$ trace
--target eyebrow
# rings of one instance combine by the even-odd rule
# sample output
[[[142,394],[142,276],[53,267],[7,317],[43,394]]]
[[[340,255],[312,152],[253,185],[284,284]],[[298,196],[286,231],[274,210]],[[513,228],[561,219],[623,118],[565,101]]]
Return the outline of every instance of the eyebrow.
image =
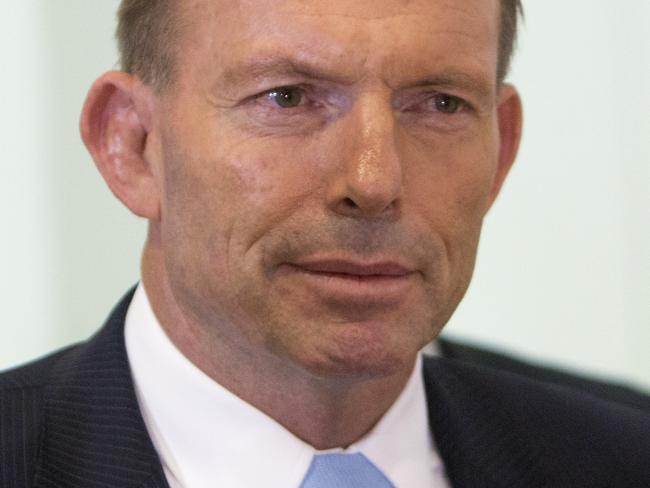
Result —
[[[471,91],[475,93],[482,98],[488,98],[494,93],[494,89],[489,81],[479,76],[474,76],[463,72],[454,71],[435,76],[427,77],[408,86],[412,88],[427,87],[431,86],[445,88],[459,88]]]
[[[219,76],[219,81],[228,85],[240,85],[251,81],[256,81],[273,76],[300,77],[309,79],[329,81],[341,84],[348,85],[354,83],[355,77],[351,75],[337,74],[317,66],[311,63],[294,59],[273,57],[271,56],[254,59],[248,62],[233,66],[225,69]]]
[[[224,69],[218,78],[218,82],[228,86],[236,86],[275,77],[298,77],[313,80],[327,81],[344,85],[350,85],[359,80],[362,76],[356,76],[352,73],[342,74],[318,66],[307,61],[285,57],[279,57],[271,55],[256,58]],[[445,71],[438,75],[425,76],[420,80],[407,84],[402,88],[416,88],[433,87],[453,89],[458,88],[474,92],[482,99],[488,99],[495,91],[487,79],[479,75],[472,75],[461,71],[451,70]]]

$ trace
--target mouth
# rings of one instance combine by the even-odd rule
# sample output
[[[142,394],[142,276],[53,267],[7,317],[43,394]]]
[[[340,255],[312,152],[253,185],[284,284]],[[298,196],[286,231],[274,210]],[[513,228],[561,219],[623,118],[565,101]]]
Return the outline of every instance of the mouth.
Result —
[[[316,260],[299,262],[292,265],[310,273],[330,275],[334,275],[358,279],[371,278],[397,278],[405,276],[413,272],[407,267],[395,261],[379,261],[364,263],[359,261],[343,260]]]
[[[366,261],[346,259],[311,259],[283,265],[288,273],[299,280],[301,285],[306,287],[321,296],[342,303],[351,303],[362,304],[381,303],[386,304],[398,302],[406,297],[418,274],[417,270],[396,260],[382,260]]]

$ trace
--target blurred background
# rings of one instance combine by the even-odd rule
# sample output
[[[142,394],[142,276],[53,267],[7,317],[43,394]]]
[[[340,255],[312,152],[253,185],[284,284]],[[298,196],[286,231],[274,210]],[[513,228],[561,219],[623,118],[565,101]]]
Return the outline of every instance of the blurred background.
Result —
[[[445,331],[447,336],[506,351],[532,360],[627,383],[650,392],[650,35],[650,1],[628,0],[623,3],[606,0],[547,0],[525,2],[526,16],[511,78],[523,95],[526,125],[520,155],[500,198],[487,218],[474,280],[465,299]],[[117,0],[25,0],[1,2],[0,47],[2,55],[0,130],[0,268],[2,275],[0,282],[0,369],[12,366],[93,334],[121,295],[139,279],[139,256],[146,230],[146,223],[130,215],[107,190],[78,137],[78,115],[88,87],[99,74],[116,66],[117,57],[113,39]]]

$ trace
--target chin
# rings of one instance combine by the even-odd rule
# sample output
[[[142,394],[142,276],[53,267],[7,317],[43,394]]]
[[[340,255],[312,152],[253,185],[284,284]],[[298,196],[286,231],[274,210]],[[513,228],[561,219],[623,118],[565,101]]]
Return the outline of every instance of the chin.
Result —
[[[377,328],[368,330],[366,323],[364,327],[347,325],[345,331],[327,340],[322,340],[301,349],[295,358],[297,362],[315,376],[323,378],[347,378],[351,380],[365,380],[386,377],[412,370],[411,369],[421,346],[413,341],[405,341],[387,334],[382,334]]]

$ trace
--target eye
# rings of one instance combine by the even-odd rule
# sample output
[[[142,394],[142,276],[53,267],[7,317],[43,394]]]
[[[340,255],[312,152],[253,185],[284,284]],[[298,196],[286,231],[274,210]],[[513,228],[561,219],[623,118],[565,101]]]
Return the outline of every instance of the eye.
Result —
[[[432,102],[435,106],[435,109],[440,112],[446,114],[454,114],[458,112],[464,108],[464,102],[459,98],[451,95],[443,94],[438,94],[433,97]]]
[[[261,96],[280,108],[286,108],[284,109],[299,107],[304,97],[304,92],[300,87],[286,87],[274,88]]]

